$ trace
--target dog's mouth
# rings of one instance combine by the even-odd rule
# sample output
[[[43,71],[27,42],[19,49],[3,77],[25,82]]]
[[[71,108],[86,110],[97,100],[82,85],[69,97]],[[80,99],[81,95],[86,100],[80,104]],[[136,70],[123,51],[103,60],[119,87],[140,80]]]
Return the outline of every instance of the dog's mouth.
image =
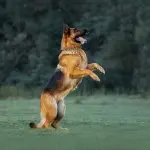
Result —
[[[84,44],[87,43],[86,35],[87,31],[85,28],[81,33],[80,31],[80,34],[75,37],[75,41],[78,43]]]
[[[80,42],[79,43],[83,44],[87,43],[87,39],[86,39],[83,37],[80,36],[75,38],[76,42]]]

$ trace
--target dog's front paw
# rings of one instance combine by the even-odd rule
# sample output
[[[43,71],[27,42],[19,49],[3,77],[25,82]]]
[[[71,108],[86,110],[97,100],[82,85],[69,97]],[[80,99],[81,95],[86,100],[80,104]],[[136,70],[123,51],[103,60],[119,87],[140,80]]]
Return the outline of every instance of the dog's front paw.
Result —
[[[99,78],[95,73],[91,72],[90,77],[94,80],[100,82],[100,79]]]
[[[94,65],[96,69],[103,73],[104,75],[105,73],[105,71],[103,67],[98,64],[95,63]]]

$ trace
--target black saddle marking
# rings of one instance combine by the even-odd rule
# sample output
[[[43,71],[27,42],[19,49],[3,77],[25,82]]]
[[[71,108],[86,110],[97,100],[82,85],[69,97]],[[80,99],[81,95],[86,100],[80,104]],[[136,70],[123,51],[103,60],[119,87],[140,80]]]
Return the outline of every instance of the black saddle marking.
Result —
[[[63,72],[61,72],[58,68],[57,71],[56,69],[54,73],[48,81],[45,87],[44,86],[44,90],[55,89],[56,87],[56,85],[57,81],[62,79],[64,75]]]

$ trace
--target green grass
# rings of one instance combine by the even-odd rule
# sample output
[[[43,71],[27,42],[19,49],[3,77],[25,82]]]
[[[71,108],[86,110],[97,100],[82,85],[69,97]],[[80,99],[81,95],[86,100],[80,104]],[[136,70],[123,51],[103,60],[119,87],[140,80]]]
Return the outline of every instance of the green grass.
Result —
[[[62,122],[62,126],[69,128],[69,131],[58,131],[47,129],[29,129],[28,124],[31,121],[39,121],[39,99],[27,100],[8,100],[0,101],[0,150],[150,150],[150,100],[139,99],[138,97],[116,96],[93,95],[82,101],[82,104],[75,104],[75,97],[69,97],[66,99],[67,109],[65,118]]]

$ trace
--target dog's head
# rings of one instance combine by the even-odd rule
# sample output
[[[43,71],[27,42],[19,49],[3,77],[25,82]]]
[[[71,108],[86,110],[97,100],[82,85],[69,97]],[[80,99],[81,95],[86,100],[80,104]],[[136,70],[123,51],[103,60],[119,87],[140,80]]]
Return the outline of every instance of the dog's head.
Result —
[[[65,42],[70,42],[72,44],[81,45],[87,42],[86,38],[85,37],[87,33],[87,29],[80,29],[74,28],[70,28],[68,25],[64,24],[63,35],[63,36],[67,41]]]

